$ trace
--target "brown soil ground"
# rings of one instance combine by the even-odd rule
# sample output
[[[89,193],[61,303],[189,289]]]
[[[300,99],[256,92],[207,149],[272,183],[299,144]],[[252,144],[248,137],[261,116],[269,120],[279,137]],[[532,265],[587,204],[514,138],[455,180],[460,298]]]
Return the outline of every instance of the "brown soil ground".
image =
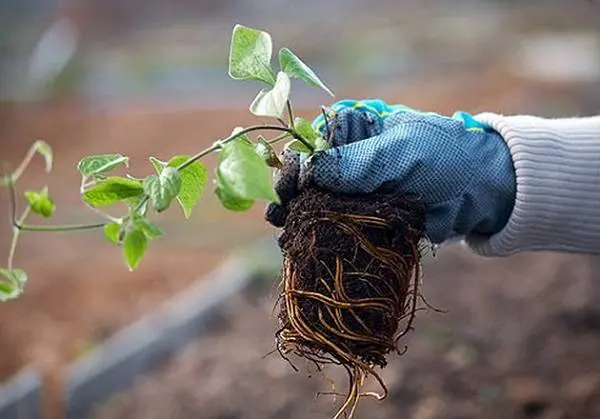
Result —
[[[476,256],[456,245],[440,252],[436,259],[426,263],[423,291],[428,301],[447,313],[421,312],[407,342],[409,351],[403,356],[394,358],[383,374],[389,388],[389,398],[381,402],[364,399],[357,418],[421,419],[498,418],[591,419],[600,417],[600,364],[597,357],[600,344],[600,312],[598,305],[600,282],[590,276],[590,257],[548,254],[525,254],[500,260],[490,260]],[[207,338],[190,345],[158,371],[140,379],[133,389],[113,398],[96,412],[94,419],[188,419],[331,418],[337,405],[328,395],[315,399],[316,392],[330,390],[326,380],[316,373],[309,379],[304,363],[298,362],[302,373],[296,373],[276,354],[263,358],[274,346],[275,320],[270,318],[274,298],[272,282],[264,282],[228,304],[224,315]],[[343,374],[330,368],[328,375],[342,392],[347,384]]]

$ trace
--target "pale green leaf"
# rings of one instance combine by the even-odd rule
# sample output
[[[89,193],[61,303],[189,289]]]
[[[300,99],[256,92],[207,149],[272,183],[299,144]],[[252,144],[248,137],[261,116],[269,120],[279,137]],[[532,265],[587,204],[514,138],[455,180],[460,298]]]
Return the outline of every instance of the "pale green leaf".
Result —
[[[321,134],[315,130],[312,126],[310,122],[305,119],[297,116],[294,120],[294,126],[297,132],[302,138],[306,140],[313,146],[315,141]]]
[[[167,166],[167,162],[162,161],[155,157],[152,156],[148,158],[155,169],[158,175],[159,174],[160,174],[164,168],[165,167]]]
[[[257,154],[266,162],[268,166],[275,168],[281,169],[283,167],[282,163],[277,154],[276,150],[266,141],[264,137],[258,136],[257,142],[256,149]]]
[[[27,276],[26,272],[20,269],[12,269],[12,270],[0,268],[0,301],[6,301],[15,299],[22,293],[26,282],[27,282]]]
[[[259,80],[271,85],[275,84],[275,76],[271,67],[272,48],[273,49],[271,36],[266,32],[244,26],[237,23],[233,30],[229,55],[229,74],[231,78],[238,80]]]
[[[14,284],[11,282],[0,280],[0,301],[4,302],[15,299],[20,295],[22,291]]]
[[[84,178],[99,175],[108,172],[121,165],[128,167],[129,162],[129,158],[119,154],[105,154],[103,155],[88,156],[79,161],[77,166],[78,170]]]
[[[263,199],[273,201],[279,203],[279,198],[273,187],[270,168],[256,151],[253,144],[245,136],[224,145],[219,155],[219,160],[217,170],[218,179],[222,187],[226,189],[231,195],[241,198],[250,200],[257,199]]]
[[[153,206],[156,211],[159,212],[165,211],[170,205],[172,200],[176,198],[181,189],[181,177],[178,171],[171,167],[166,167],[161,171],[160,175],[153,175],[149,176],[144,180],[143,185],[144,192],[149,196]]]
[[[330,145],[323,137],[319,136],[315,141],[314,143],[315,147],[315,151],[322,151],[326,150],[330,148]]]
[[[143,185],[139,181],[116,176],[114,177],[108,177],[87,190],[82,195],[84,201],[89,205],[93,207],[98,207],[110,205],[130,198],[136,197],[144,193]]]
[[[177,196],[177,200],[183,210],[185,218],[190,218],[193,209],[202,195],[208,179],[208,171],[206,167],[203,163],[197,161],[180,171],[181,183],[181,190]],[[188,160],[190,156],[181,155],[173,157],[166,163],[159,160],[153,157],[149,159],[159,174],[165,166],[176,168]]]
[[[125,234],[123,249],[124,258],[131,272],[136,269],[147,249],[148,240],[143,230],[139,228],[133,228]]]
[[[112,223],[106,224],[104,228],[104,236],[111,242],[115,244],[120,244],[120,242],[121,224],[114,222]]]
[[[50,172],[52,170],[53,162],[53,153],[52,149],[50,145],[44,141],[39,140],[34,143],[33,147],[34,147],[37,153],[44,157],[45,163],[45,168],[46,172]]]
[[[217,185],[214,192],[219,200],[223,207],[229,210],[237,212],[242,212],[247,211],[252,208],[255,200],[240,198],[228,192],[228,190],[222,185]]]
[[[311,150],[302,142],[298,140],[294,140],[286,145],[286,147],[292,150],[302,153],[311,153]]]
[[[25,197],[29,204],[31,211],[46,218],[52,217],[55,209],[55,205],[53,201],[49,196],[46,188],[38,192],[32,191],[27,191],[24,193]]]
[[[298,78],[310,85],[314,87],[318,87],[324,90],[332,96],[334,96],[333,92],[324,84],[311,68],[307,65],[297,56],[293,52],[287,48],[282,48],[279,52],[280,69],[286,73],[291,77]]]
[[[162,230],[148,219],[147,217],[136,216],[134,219],[134,223],[135,227],[140,229],[143,231],[147,238],[151,240],[161,237],[163,234]]]
[[[250,106],[250,112],[258,116],[273,117],[282,119],[285,115],[286,105],[290,92],[290,80],[287,74],[280,71],[277,76],[277,80],[273,88],[269,90],[264,89],[260,91]]]

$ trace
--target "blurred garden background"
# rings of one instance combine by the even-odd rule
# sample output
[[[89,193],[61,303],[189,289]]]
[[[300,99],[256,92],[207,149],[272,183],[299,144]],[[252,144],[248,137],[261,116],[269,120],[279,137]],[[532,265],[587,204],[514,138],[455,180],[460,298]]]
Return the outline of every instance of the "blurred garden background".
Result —
[[[312,120],[321,106],[343,98],[374,98],[447,114],[460,110],[469,112],[528,113],[551,117],[597,114],[600,108],[600,3],[595,0],[332,0],[328,1],[234,0],[9,0],[0,2],[0,164],[16,164],[34,140],[43,139],[55,149],[55,168],[48,176],[36,160],[23,180],[22,188],[38,188],[47,183],[58,208],[53,223],[95,221],[80,201],[76,162],[83,156],[96,153],[121,153],[131,157],[131,174],[150,174],[149,155],[166,160],[174,154],[192,154],[254,119],[247,110],[260,84],[230,80],[226,69],[231,31],[236,22],[271,32],[275,47],[288,46],[309,64],[335,93],[337,98],[294,82],[291,95],[298,114]],[[453,244],[425,262],[424,293],[430,303],[448,312],[420,315],[406,355],[393,361],[383,375],[390,385],[390,399],[380,403],[366,401],[359,413],[363,418],[600,418],[600,264],[595,256],[536,253],[495,260],[478,257]],[[213,269],[233,251],[278,234],[263,221],[261,202],[244,215],[223,211],[209,190],[188,222],[174,206],[159,222],[166,236],[153,243],[139,269],[129,273],[118,248],[107,242],[99,231],[74,234],[24,234],[15,264],[29,271],[30,280],[21,299],[0,305],[0,382],[29,365],[42,370],[47,387],[44,397],[47,418],[62,418],[60,397],[65,366],[147,311],[157,307]],[[295,372],[276,357],[261,358],[273,348],[272,287],[264,284],[233,301],[209,338],[199,340],[129,389],[96,409],[93,418],[112,418],[328,418],[336,410],[329,397],[315,398],[316,391],[327,391],[327,381]],[[9,206],[5,191],[0,191],[0,254],[7,255],[10,242]]]

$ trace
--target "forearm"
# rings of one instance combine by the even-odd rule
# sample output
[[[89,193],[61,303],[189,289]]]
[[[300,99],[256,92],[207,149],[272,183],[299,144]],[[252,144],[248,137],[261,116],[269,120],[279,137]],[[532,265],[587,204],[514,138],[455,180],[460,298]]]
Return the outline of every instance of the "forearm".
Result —
[[[498,233],[489,237],[470,235],[465,238],[466,243],[474,252],[486,256],[507,256],[518,252],[537,250],[589,253],[600,253],[600,117],[564,119],[545,119],[527,116],[507,117],[488,113],[475,116],[477,120],[490,125],[501,134],[508,145],[516,172],[517,191],[513,211],[505,227]]]

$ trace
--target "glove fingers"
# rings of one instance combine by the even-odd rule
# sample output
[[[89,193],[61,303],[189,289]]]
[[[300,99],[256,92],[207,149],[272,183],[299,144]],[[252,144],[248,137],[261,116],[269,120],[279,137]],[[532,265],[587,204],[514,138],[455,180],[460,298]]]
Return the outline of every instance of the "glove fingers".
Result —
[[[364,140],[377,135],[382,132],[383,124],[382,119],[369,112],[360,111],[352,108],[346,108],[338,112],[334,120],[330,121],[329,128],[330,138],[328,138],[331,146],[336,147]]]
[[[331,111],[332,114],[338,113],[344,109],[354,107],[358,101],[354,100],[347,99],[336,102],[329,107],[324,109],[327,111]],[[312,123],[313,128],[323,134],[325,130],[326,126],[325,127],[326,118],[324,117],[322,112],[316,116]],[[327,120],[332,120],[332,115],[328,115]]]
[[[394,114],[408,112],[418,113],[420,112],[407,106],[399,104],[391,105],[380,99],[369,99],[361,100],[346,99],[335,102],[328,108],[334,113],[338,113],[345,109],[351,109],[359,112],[371,114],[374,118],[379,118],[383,120]],[[323,133],[325,125],[325,118],[321,112],[313,121],[313,128]]]
[[[450,162],[456,162],[458,156],[463,156],[455,146],[452,139],[463,136],[465,130],[460,122],[447,118],[428,116],[416,113],[405,112],[392,115],[384,122],[385,128],[382,133],[357,142],[348,143],[315,155],[311,161],[310,173],[315,183],[321,187],[342,193],[370,193],[383,187],[395,188],[401,185],[409,193],[419,194],[423,189],[443,190],[442,186],[454,181],[445,170],[433,171],[434,167],[450,170]],[[441,157],[448,152],[452,152],[452,156]]]
[[[382,134],[356,143],[348,144],[314,155],[310,162],[308,172],[315,183],[321,187],[338,193],[361,194],[373,192],[385,184],[396,179],[405,170],[403,166],[404,145],[407,142],[396,141],[388,135]],[[394,145],[390,146],[393,141]]]

